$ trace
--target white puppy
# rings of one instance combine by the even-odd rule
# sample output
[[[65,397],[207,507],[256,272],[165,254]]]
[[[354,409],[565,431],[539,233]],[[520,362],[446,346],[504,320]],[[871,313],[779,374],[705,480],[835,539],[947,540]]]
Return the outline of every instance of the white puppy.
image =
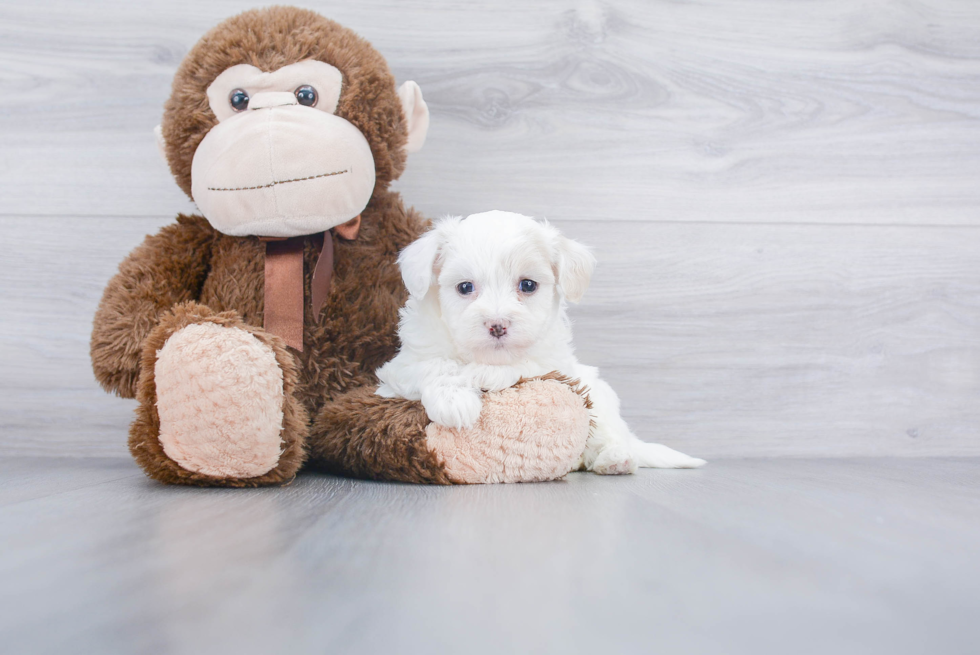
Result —
[[[402,252],[398,261],[410,297],[401,312],[400,330],[401,348],[397,356],[376,372],[382,383],[377,395],[420,400],[432,421],[449,427],[468,428],[477,421],[481,408],[481,392],[506,389],[523,377],[533,377],[555,371],[586,384],[593,405],[594,428],[589,437],[581,464],[599,474],[632,474],[638,466],[665,468],[696,468],[706,463],[666,447],[637,439],[620,415],[618,396],[593,367],[581,365],[574,356],[570,323],[566,314],[565,301],[578,302],[586,291],[596,262],[587,248],[562,236],[554,227],[518,214],[494,211],[458,218],[445,218]]]

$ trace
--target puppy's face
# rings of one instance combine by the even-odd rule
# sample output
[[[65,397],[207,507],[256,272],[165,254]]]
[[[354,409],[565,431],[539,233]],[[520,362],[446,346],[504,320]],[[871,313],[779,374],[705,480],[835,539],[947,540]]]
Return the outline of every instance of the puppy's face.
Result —
[[[406,285],[413,296],[420,297],[435,293],[442,320],[450,335],[455,349],[464,360],[486,364],[511,364],[545,336],[559,316],[563,297],[577,302],[587,287],[596,260],[584,247],[563,237],[552,227],[521,215],[502,212],[487,212],[462,219],[452,218],[438,222],[434,228],[406,249],[399,259]]]

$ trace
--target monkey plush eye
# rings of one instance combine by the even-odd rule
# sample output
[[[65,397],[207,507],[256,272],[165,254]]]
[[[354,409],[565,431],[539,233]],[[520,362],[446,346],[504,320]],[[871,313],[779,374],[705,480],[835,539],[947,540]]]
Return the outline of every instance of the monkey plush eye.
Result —
[[[305,85],[298,88],[294,92],[298,102],[301,105],[312,107],[316,105],[318,99],[318,95],[315,89],[309,85]]]
[[[529,294],[534,292],[537,288],[537,284],[535,281],[528,279],[524,279],[520,281],[519,289],[520,287],[521,292]]]
[[[470,295],[474,290],[474,286],[472,282],[462,282],[456,285],[456,289],[459,294],[463,296]]]
[[[241,112],[247,109],[249,101],[249,97],[246,91],[242,89],[234,89],[229,96],[229,103],[236,112]]]

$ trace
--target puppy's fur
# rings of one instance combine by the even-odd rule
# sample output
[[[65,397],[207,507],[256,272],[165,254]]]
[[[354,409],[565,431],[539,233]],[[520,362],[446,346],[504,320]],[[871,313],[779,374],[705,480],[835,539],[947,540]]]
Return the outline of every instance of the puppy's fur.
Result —
[[[566,301],[578,302],[587,289],[596,261],[585,247],[562,236],[554,227],[518,214],[494,211],[458,218],[446,218],[400,253],[399,264],[410,297],[401,312],[399,335],[402,347],[396,357],[376,372],[382,382],[377,395],[421,400],[431,421],[453,428],[471,428],[481,411],[481,392],[506,389],[523,377],[532,377],[555,371],[582,381],[589,389],[595,426],[589,437],[581,465],[600,474],[632,474],[638,466],[664,468],[696,468],[706,463],[666,447],[637,439],[619,414],[619,399],[610,386],[599,378],[597,368],[579,364],[573,353],[571,327],[566,312]]]

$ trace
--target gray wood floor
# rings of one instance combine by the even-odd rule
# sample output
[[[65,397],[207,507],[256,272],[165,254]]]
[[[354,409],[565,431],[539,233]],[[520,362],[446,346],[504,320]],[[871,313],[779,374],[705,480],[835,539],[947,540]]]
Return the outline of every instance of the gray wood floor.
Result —
[[[572,473],[565,481],[530,485],[435,488],[354,481],[310,474],[286,488],[251,491],[166,488],[147,480],[132,463],[115,459],[9,458],[0,462],[0,651],[11,653],[514,653],[861,654],[975,653],[980,635],[980,458],[725,460],[696,471],[645,471],[626,479]]]

